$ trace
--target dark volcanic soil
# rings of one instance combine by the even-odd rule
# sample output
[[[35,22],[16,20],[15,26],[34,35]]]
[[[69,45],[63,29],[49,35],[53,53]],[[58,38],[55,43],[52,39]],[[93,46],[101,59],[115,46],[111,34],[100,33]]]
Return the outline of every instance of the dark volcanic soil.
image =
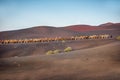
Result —
[[[0,80],[119,80],[120,78],[120,52],[120,48],[119,50],[120,42],[118,41],[108,44],[104,45],[102,45],[97,47],[80,50],[73,51],[68,53],[57,54],[53,55],[35,56],[14,57],[10,58],[0,59]]]
[[[25,43],[11,44],[13,43],[9,44],[0,45],[0,58],[10,57],[19,56],[23,56],[38,55],[46,55],[45,53],[50,50],[56,50],[56,49],[61,51],[61,53],[63,52],[66,47],[72,47],[73,50],[77,50],[82,49],[90,48],[98,46],[107,44],[113,42],[117,41],[113,39],[102,39],[104,40],[100,39],[99,40],[97,39],[95,40],[81,40],[73,41],[57,42],[53,42],[47,43],[49,42],[39,43],[40,42],[36,43],[29,43],[23,44]]]

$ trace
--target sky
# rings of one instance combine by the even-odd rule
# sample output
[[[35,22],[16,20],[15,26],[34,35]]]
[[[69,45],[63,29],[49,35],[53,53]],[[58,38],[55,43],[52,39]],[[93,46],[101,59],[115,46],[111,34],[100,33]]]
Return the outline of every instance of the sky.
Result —
[[[108,22],[112,22],[116,23],[120,22],[120,0],[0,0],[0,31],[14,30],[27,28],[37,26],[50,26],[61,27],[71,25],[83,24],[92,25],[97,25],[102,24]]]

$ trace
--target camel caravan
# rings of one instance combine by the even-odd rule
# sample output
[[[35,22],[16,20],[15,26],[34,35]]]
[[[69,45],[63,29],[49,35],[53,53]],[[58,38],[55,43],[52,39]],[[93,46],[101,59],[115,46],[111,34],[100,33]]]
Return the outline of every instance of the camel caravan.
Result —
[[[0,40],[0,44],[4,44],[15,43],[26,43],[39,42],[46,42],[59,41],[71,40],[75,40],[88,39],[105,39],[112,38],[112,35],[107,34],[103,34],[101,35],[96,35],[82,36],[77,36],[67,37],[61,38],[63,37],[49,38],[43,38],[29,39],[24,39],[14,40],[16,39],[12,40]]]

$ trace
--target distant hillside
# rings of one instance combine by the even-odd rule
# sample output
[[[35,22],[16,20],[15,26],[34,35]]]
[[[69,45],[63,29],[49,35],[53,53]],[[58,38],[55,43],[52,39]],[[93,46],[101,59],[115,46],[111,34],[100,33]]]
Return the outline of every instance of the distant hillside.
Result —
[[[71,25],[73,26],[68,26],[64,28],[67,30],[69,30],[81,32],[90,31],[101,30],[105,30],[105,29],[100,27],[87,25]]]
[[[65,27],[64,28],[64,29],[74,31],[80,32],[93,31],[105,30],[112,29],[120,29],[120,23],[113,23],[110,22],[96,26],[86,25],[73,25]]]
[[[105,34],[118,35],[120,34],[120,23],[104,23],[106,24],[102,24],[98,26],[82,25],[74,25],[63,27],[55,28],[57,27],[47,26],[39,26],[25,29],[17,30],[10,31],[6,31],[0,32],[0,40],[11,39],[23,39],[38,38],[45,38],[45,37],[49,38],[53,37],[51,38],[55,37],[53,38],[58,37],[67,37],[71,36],[84,35],[100,34]]]
[[[119,29],[120,31],[120,23],[114,23],[108,22],[110,23],[107,23],[99,25],[99,27],[109,29]]]
[[[24,39],[28,38],[26,39],[31,38],[42,38],[49,37],[47,38],[52,37],[62,37],[73,36],[77,33],[76,32],[68,30],[60,29],[55,27],[43,26],[36,26],[38,27],[29,28],[20,30],[8,31],[0,32],[0,37],[1,41],[3,39]]]

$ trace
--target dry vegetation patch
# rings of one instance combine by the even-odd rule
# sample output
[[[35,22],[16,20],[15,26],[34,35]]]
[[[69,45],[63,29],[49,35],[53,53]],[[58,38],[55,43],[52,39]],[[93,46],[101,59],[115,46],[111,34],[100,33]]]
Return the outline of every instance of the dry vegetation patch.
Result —
[[[117,36],[116,39],[119,40],[120,40],[120,36]]]

